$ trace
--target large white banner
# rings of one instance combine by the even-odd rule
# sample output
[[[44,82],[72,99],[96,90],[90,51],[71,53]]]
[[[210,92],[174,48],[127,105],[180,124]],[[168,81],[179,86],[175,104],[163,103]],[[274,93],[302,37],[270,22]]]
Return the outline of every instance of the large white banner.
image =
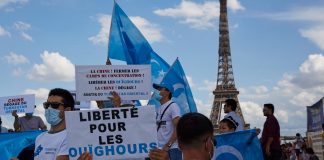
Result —
[[[65,114],[66,126],[68,135],[67,136],[69,148],[69,153],[70,159],[77,159],[83,152],[88,151],[93,155],[93,159],[99,160],[114,159],[120,159],[141,158],[148,157],[149,150],[157,147],[157,141],[155,113],[155,108],[152,106],[142,106],[138,108],[124,107],[126,108],[116,108],[96,110],[68,111]]]
[[[80,101],[77,99],[76,98],[76,91],[70,91],[70,92],[72,95],[75,101],[75,106],[74,106],[75,108],[84,109],[90,109],[91,105],[91,102],[89,101]]]
[[[150,98],[151,80],[151,69],[150,65],[96,65],[94,66],[76,66],[76,99],[81,100],[87,101],[94,100],[107,100],[110,95],[111,97],[111,91],[116,91],[120,95],[121,99],[126,100],[146,100]]]
[[[14,96],[0,97],[0,115],[9,114],[13,113],[12,112],[12,111],[17,110],[17,113],[30,113],[34,112],[35,104],[35,95],[33,94],[30,94],[26,95],[20,95]]]

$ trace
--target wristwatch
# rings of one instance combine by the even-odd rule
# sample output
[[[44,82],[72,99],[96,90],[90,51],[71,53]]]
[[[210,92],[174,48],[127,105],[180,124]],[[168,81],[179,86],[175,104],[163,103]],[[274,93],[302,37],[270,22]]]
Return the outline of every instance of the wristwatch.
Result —
[[[167,146],[170,148],[171,147],[173,143],[170,142]]]

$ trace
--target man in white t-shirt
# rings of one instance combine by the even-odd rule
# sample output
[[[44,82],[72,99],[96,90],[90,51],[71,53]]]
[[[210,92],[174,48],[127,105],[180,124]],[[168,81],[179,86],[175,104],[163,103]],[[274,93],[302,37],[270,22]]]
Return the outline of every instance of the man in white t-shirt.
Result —
[[[50,90],[47,101],[43,103],[45,110],[45,115],[47,122],[51,125],[50,130],[39,135],[36,139],[35,143],[34,160],[68,160],[69,158],[68,154],[67,137],[66,127],[64,113],[66,111],[74,110],[74,106],[75,102],[73,97],[70,92],[64,89],[58,88]]]
[[[301,133],[297,133],[296,135],[296,139],[294,143],[295,147],[295,153],[297,157],[298,160],[300,159],[302,151],[301,148],[302,150],[302,146],[304,143],[304,141],[301,135],[299,134]]]
[[[173,86],[170,84],[163,83],[161,84],[153,84],[154,88],[159,91],[159,94],[155,94],[158,96],[154,98],[158,100],[159,100],[161,105],[157,111],[157,117],[156,115],[157,125],[157,130],[158,146],[162,149],[168,152],[170,160],[181,160],[182,158],[182,154],[178,147],[177,143],[177,139],[176,128],[181,115],[180,114],[180,109],[178,105],[174,102],[171,100],[173,91],[174,91]]]
[[[224,109],[224,113],[226,113],[226,116],[225,114],[224,118],[228,118],[233,120],[236,124],[237,127],[235,131],[239,131],[243,130],[244,126],[244,124],[242,118],[236,113],[237,103],[234,99],[227,99],[225,102]]]

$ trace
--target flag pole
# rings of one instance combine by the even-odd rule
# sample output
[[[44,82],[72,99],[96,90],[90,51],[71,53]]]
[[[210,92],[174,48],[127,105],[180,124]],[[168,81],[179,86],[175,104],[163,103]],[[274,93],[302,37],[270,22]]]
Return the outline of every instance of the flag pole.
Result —
[[[116,4],[116,0],[114,0],[114,5],[112,13],[113,13],[111,19],[110,27],[109,31],[108,44],[107,56],[106,65],[111,65],[111,62],[109,58],[109,44],[110,38],[112,27],[112,22],[115,11]]]

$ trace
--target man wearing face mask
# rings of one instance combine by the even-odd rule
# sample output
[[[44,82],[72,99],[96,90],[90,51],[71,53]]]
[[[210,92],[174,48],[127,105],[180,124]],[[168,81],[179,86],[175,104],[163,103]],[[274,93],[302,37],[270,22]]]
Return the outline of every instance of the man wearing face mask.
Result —
[[[161,105],[157,111],[157,117],[156,115],[157,125],[157,130],[158,146],[163,150],[168,152],[170,160],[181,160],[182,158],[181,154],[182,154],[178,147],[176,140],[177,140],[177,134],[176,129],[180,116],[180,109],[178,105],[174,102],[171,100],[173,91],[174,90],[172,85],[170,84],[163,83],[161,84],[153,84],[153,88],[154,88],[160,92],[157,95],[155,92],[155,96],[154,98],[159,101]]]
[[[42,129],[40,130],[46,130],[47,128],[42,119],[38,116],[34,116],[33,113],[25,113],[25,116],[21,117],[20,118],[17,114],[17,111],[13,111],[11,115],[15,117],[14,123],[14,127],[15,131],[29,131]],[[34,154],[34,144],[23,149],[18,156],[19,160],[20,159],[32,160],[34,157],[33,152]],[[35,107],[36,109],[36,104]]]
[[[12,116],[16,117],[15,118],[14,123],[14,127],[15,131],[29,131],[42,129],[40,130],[46,130],[47,128],[42,119],[38,116],[34,116],[33,113],[25,113],[25,116],[21,117],[20,118],[17,114],[17,112],[16,110],[12,112]],[[35,107],[36,109],[36,104]]]
[[[75,101],[73,97],[70,92],[64,89],[58,88],[50,90],[47,101],[43,103],[45,110],[45,115],[47,122],[51,125],[50,130],[39,135],[36,139],[35,143],[34,160],[68,160],[69,158],[68,154],[67,137],[66,129],[65,118],[64,112],[74,110]]]

